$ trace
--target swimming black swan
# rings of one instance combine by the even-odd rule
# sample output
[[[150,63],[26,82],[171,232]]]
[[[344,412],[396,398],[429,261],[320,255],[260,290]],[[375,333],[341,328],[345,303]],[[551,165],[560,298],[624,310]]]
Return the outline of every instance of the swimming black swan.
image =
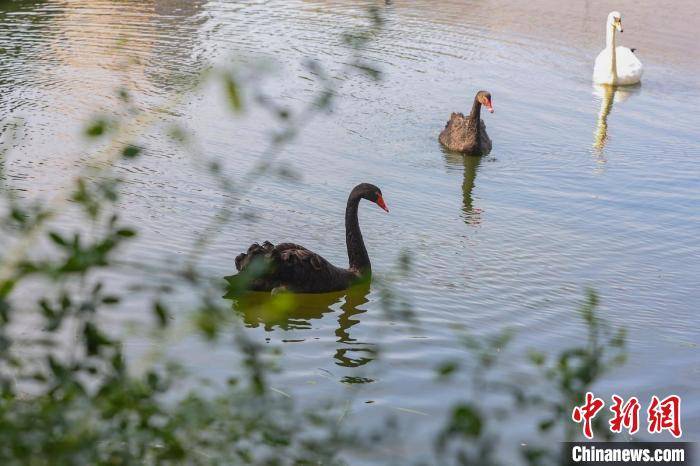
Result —
[[[492,114],[494,110],[491,101],[491,94],[487,91],[478,91],[474,100],[471,112],[467,118],[461,113],[453,113],[439,137],[440,143],[450,150],[461,152],[467,155],[484,155],[491,151],[492,143],[487,134],[484,122],[480,118],[481,105],[484,105]]]
[[[298,293],[321,293],[348,289],[353,283],[371,276],[371,266],[360,229],[358,219],[358,207],[361,199],[367,199],[388,212],[380,189],[372,184],[363,183],[356,186],[349,195],[345,215],[346,241],[349,264],[349,269],[336,267],[321,256],[299,245],[291,243],[283,243],[276,245],[266,241],[261,245],[255,243],[248,248],[247,252],[237,256],[235,260],[236,269],[244,273],[250,264],[259,260],[264,264],[262,275],[252,279],[247,288],[252,291],[285,290]]]

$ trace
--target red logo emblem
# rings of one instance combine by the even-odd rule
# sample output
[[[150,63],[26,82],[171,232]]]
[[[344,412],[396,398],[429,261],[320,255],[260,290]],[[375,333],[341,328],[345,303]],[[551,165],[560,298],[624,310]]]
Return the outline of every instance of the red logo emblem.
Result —
[[[680,408],[681,410],[681,398],[676,395],[669,395],[661,401],[655,394],[651,399],[647,410],[648,432],[652,434],[668,431],[676,438],[680,438],[682,434]],[[625,428],[631,436],[638,432],[641,406],[638,399],[633,396],[626,401],[618,395],[612,395],[613,405],[609,408],[613,415],[609,421],[610,432],[621,433]],[[603,400],[594,396],[590,391],[585,394],[585,404],[574,407],[571,416],[574,422],[583,424],[582,429],[584,436],[589,439],[593,439],[592,421],[605,404]]]
[[[591,439],[593,438],[592,425],[592,420],[596,415],[604,406],[604,400],[597,398],[590,392],[586,392],[586,401],[584,405],[575,407],[572,413],[572,418],[575,422],[579,423],[583,422],[583,433],[586,438]]]
[[[623,399],[617,395],[613,395],[612,398],[614,404],[609,408],[613,413],[613,417],[609,422],[611,432],[620,433],[623,427],[628,430],[629,434],[635,434],[639,429],[639,419],[640,403],[636,397],[631,397],[627,402],[623,404]]]
[[[680,421],[680,410],[681,400],[679,396],[675,395],[671,395],[661,400],[655,395],[653,395],[647,412],[648,416],[648,433],[659,433],[667,429],[674,437],[678,438],[682,436],[682,431]]]

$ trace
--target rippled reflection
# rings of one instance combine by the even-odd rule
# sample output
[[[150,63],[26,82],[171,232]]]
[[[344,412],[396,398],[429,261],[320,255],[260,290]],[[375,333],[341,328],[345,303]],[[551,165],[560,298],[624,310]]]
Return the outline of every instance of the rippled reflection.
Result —
[[[341,307],[342,312],[338,318],[338,326],[335,331],[338,343],[342,343],[346,346],[337,349],[334,357],[338,365],[346,367],[357,367],[365,365],[375,359],[376,351],[373,344],[364,343],[351,336],[349,330],[354,326],[360,323],[359,316],[368,310],[362,309],[358,307],[368,302],[369,286],[365,285],[348,291],[345,301]]]
[[[333,309],[338,303],[340,311],[334,332],[337,342],[341,344],[336,350],[333,356],[337,365],[348,367],[360,367],[375,359],[376,351],[374,344],[360,341],[351,335],[351,328],[360,323],[360,316],[368,310],[362,306],[368,302],[367,297],[370,291],[369,284],[357,286],[345,291],[319,294],[271,294],[267,292],[250,292],[241,297],[231,298],[234,311],[241,315],[247,327],[256,328],[261,326],[268,332],[275,332],[281,330],[312,330],[312,321],[323,318],[326,314],[337,312]]]
[[[593,147],[598,151],[598,155],[602,156],[602,150],[604,149],[608,139],[608,117],[612,110],[614,103],[620,103],[625,101],[632,95],[639,92],[640,86],[631,86],[623,88],[605,85],[596,85],[594,88],[594,94],[601,99],[601,104],[598,116]]]
[[[482,209],[474,206],[472,193],[475,186],[475,181],[478,169],[483,157],[467,156],[449,151],[443,148],[443,152],[445,160],[448,166],[463,167],[463,174],[462,193],[463,205],[462,209],[465,223],[475,226],[482,222]]]
[[[607,142],[607,134],[608,128],[607,119],[613,105],[613,101],[615,93],[615,88],[612,86],[599,86],[603,89],[600,90],[603,94],[601,101],[601,107],[598,116],[594,144],[594,148],[598,150],[602,150]]]

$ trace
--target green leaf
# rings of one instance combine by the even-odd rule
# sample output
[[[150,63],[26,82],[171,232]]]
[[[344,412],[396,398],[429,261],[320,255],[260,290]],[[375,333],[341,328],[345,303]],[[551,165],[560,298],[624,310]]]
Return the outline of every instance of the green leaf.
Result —
[[[13,207],[11,212],[11,216],[15,221],[21,225],[22,225],[27,221],[29,216],[28,216],[26,212],[17,207]]]
[[[447,361],[437,366],[436,371],[440,377],[447,377],[453,373],[459,368],[459,364],[455,361]]]
[[[550,430],[554,425],[556,420],[552,419],[548,419],[540,422],[538,425],[539,430],[543,432]]]
[[[224,83],[227,96],[230,104],[232,108],[235,112],[241,112],[243,108],[242,101],[238,84],[234,78],[231,74],[226,74],[224,79]]]
[[[3,297],[7,297],[10,294],[13,289],[15,284],[15,280],[7,280],[0,282],[0,297],[5,298]]]
[[[532,350],[528,352],[528,357],[532,363],[536,365],[537,366],[542,366],[546,361],[546,356],[544,353],[537,351]]]
[[[217,336],[219,319],[214,315],[210,312],[204,310],[198,312],[195,316],[195,323],[200,332],[202,332],[207,339],[212,340]]]
[[[129,144],[122,151],[122,156],[125,158],[129,159],[137,157],[142,151],[142,150],[139,146]]]
[[[320,93],[316,99],[315,103],[320,109],[327,110],[329,109],[332,103],[334,97],[334,93],[332,89],[325,89]]]
[[[87,322],[84,327],[83,335],[85,339],[85,343],[87,354],[93,356],[98,354],[103,346],[109,345],[112,343],[92,322]]]
[[[381,79],[382,75],[381,71],[368,65],[358,62],[353,65],[362,72],[367,75],[371,78],[377,81]]]
[[[168,325],[169,313],[166,307],[160,301],[156,301],[153,306],[153,311],[157,319],[160,326],[165,327]]]
[[[180,144],[186,143],[188,139],[187,133],[184,128],[177,125],[172,125],[169,129],[169,136],[176,142]]]
[[[102,298],[102,303],[107,305],[111,305],[116,304],[120,302],[120,298],[118,296],[114,296],[110,295],[111,296],[106,296]]]
[[[98,137],[102,135],[107,131],[108,127],[108,123],[106,119],[100,118],[89,124],[84,133],[89,137],[94,138]]]
[[[5,298],[0,298],[0,327],[10,322],[10,314],[12,309],[10,304]],[[2,333],[0,333],[0,339],[3,338]]]
[[[126,228],[122,229],[117,230],[116,234],[121,237],[127,238],[129,237],[133,237],[137,234],[134,230]]]
[[[470,405],[466,404],[460,404],[453,409],[449,429],[452,433],[456,433],[470,437],[477,437],[481,435],[482,429],[482,420],[480,415],[477,410]]]
[[[68,244],[66,240],[56,232],[49,232],[49,236],[52,241],[57,244],[61,246],[67,246]]]
[[[117,93],[118,97],[124,102],[128,102],[131,100],[130,95],[127,89],[123,88],[120,88]]]

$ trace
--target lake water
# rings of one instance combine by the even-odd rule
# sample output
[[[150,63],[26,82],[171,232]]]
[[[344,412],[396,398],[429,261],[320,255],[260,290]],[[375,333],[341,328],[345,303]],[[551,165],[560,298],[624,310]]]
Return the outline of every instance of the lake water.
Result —
[[[411,254],[413,269],[391,285],[409,302],[417,317],[415,325],[389,318],[382,312],[376,285],[366,296],[341,297],[333,304],[323,303],[280,323],[265,325],[248,315],[250,338],[281,348],[284,371],[273,379],[273,387],[306,403],[327,397],[349,406],[348,423],[378,428],[382,419],[394,415],[403,425],[401,446],[372,454],[409,459],[431,447],[430,436],[443,421],[448,404],[468,395],[464,382],[436,383],[435,366],[447,359],[469,360],[472,356],[456,342],[456,324],[478,338],[512,328],[516,333],[514,355],[535,347],[552,353],[583,341],[585,327],[575,311],[589,286],[601,294],[601,316],[628,330],[629,361],[596,386],[597,394],[614,393],[643,399],[675,393],[683,397],[683,426],[688,440],[700,439],[700,345],[697,315],[700,302],[700,110],[700,54],[697,44],[699,4],[691,0],[677,2],[585,1],[564,7],[551,0],[522,1],[399,1],[379,5],[387,20],[383,31],[370,45],[368,54],[383,72],[382,82],[353,78],[341,86],[332,113],[317,116],[277,160],[302,174],[299,182],[269,176],[258,183],[208,249],[200,265],[210,276],[232,274],[235,256],[253,242],[294,240],[339,265],[346,264],[343,217],[347,193],[359,181],[380,186],[391,213],[365,202],[360,209],[361,224],[376,276],[392,275],[402,251]],[[332,72],[341,68],[349,54],[339,35],[364,21],[364,6],[355,2],[174,0],[148,1],[0,2],[0,119],[5,130],[9,121],[23,121],[23,131],[7,161],[8,180],[26,198],[49,198],[67,182],[91,151],[80,135],[86,121],[101,110],[119,106],[116,89],[125,86],[141,109],[156,108],[178,93],[208,64],[266,63],[274,72],[261,83],[266,92],[294,110],[302,107],[318,88],[302,60],[316,57]],[[220,204],[231,201],[185,150],[167,141],[163,121],[175,119],[197,134],[197,150],[220,161],[225,175],[240,178],[256,163],[274,126],[262,110],[233,117],[218,86],[205,86],[165,113],[138,139],[146,148],[145,156],[118,169],[127,180],[122,201],[126,219],[140,228],[140,238],[124,253],[145,262],[184,259]],[[641,87],[607,96],[591,84],[593,60],[604,44],[604,20],[612,8],[623,12],[623,44],[635,48],[646,69]],[[492,92],[495,113],[483,115],[495,149],[482,160],[443,153],[436,138],[452,110],[467,112],[478,89]],[[199,375],[215,378],[231,373],[232,350],[187,338],[169,346],[167,351]],[[150,317],[140,294],[125,303],[113,324]],[[129,345],[135,355],[163,345],[140,336]],[[193,298],[183,293],[175,304],[181,320]],[[127,284],[143,279],[128,269],[114,279]]]

